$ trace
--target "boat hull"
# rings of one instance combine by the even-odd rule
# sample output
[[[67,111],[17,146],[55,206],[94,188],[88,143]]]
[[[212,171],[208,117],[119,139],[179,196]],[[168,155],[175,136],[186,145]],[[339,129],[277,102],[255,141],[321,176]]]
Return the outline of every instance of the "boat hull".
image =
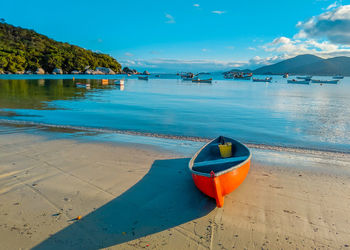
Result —
[[[222,207],[224,204],[224,196],[234,191],[239,186],[240,186],[245,179],[250,169],[251,153],[249,149],[243,144],[233,139],[220,136],[203,146],[192,158],[189,163],[189,168],[192,174],[192,178],[196,186],[200,191],[216,200],[217,207]],[[229,157],[222,157],[220,146],[224,142],[230,143],[230,151],[225,152],[231,152]]]
[[[214,198],[216,201],[217,207],[222,207],[224,204],[224,196],[232,192],[241,185],[241,184],[245,179],[249,171],[250,167],[250,158],[247,162],[240,167],[224,174],[219,176],[212,176],[208,177],[192,173],[192,177],[195,184],[198,189],[205,194],[210,197]]]

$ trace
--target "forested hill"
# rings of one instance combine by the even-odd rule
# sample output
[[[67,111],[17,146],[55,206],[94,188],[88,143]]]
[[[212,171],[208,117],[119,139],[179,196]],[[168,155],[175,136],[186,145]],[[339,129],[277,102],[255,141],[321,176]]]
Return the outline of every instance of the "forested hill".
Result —
[[[69,73],[74,70],[83,71],[88,68],[93,70],[97,67],[104,67],[112,69],[116,73],[121,72],[121,66],[115,59],[108,55],[97,53],[66,43],[58,42],[43,35],[39,34],[32,30],[25,29],[4,23],[0,23],[0,72],[13,72],[11,73],[22,72],[28,70],[35,71],[39,68],[43,68],[46,72],[51,73],[55,68],[62,69],[64,73]]]

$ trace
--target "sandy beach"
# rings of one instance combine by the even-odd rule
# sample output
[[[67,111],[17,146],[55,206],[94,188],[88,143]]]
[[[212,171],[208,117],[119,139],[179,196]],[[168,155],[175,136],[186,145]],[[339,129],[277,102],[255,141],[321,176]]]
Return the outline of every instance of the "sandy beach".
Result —
[[[263,151],[253,150],[253,159],[250,172],[244,183],[234,192],[226,197],[224,208],[217,209],[214,201],[200,193],[193,184],[187,165],[190,156],[149,147],[87,142],[71,139],[48,137],[42,134],[18,132],[0,134],[0,249],[98,249],[102,248],[117,249],[260,249],[350,249],[350,159],[349,155],[335,154],[303,155],[297,152],[268,152],[275,159],[272,163]],[[278,160],[288,158],[288,164]]]

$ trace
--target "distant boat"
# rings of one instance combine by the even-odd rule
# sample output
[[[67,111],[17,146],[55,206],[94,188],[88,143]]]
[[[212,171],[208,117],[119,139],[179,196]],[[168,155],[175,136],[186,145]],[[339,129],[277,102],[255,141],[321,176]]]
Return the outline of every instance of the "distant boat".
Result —
[[[254,83],[255,82],[271,82],[272,81],[272,77],[267,77],[263,79],[254,78],[252,79]]]
[[[287,74],[286,72],[283,76],[283,78],[288,78],[289,76],[288,72]]]
[[[339,79],[340,80],[344,78],[344,76],[333,76],[333,79]]]
[[[240,75],[236,75],[235,74],[234,79],[239,80],[250,80],[251,78],[251,76],[244,76]]]
[[[203,146],[192,158],[189,163],[189,168],[192,174],[193,181],[198,189],[205,194],[215,199],[217,207],[222,207],[224,204],[224,196],[235,190],[245,179],[249,171],[251,158],[251,152],[246,146],[235,140],[227,137],[220,136]]]
[[[252,73],[237,73],[239,74],[234,74],[234,79],[246,80],[250,80],[253,75]]]
[[[155,75],[155,77],[159,78],[160,77],[159,73],[158,75]]]
[[[193,77],[192,82],[203,83],[212,83],[212,78],[208,79],[204,79],[194,78]]]
[[[312,80],[312,83],[316,83],[329,84],[337,84],[339,80]]]
[[[141,80],[148,80],[148,76],[139,76],[138,79]]]
[[[312,76],[298,76],[295,78],[299,79],[306,80],[311,80],[312,78]]]
[[[113,82],[117,85],[124,85],[125,80],[123,79],[118,79]]]
[[[187,73],[184,73],[180,75],[183,80],[191,80],[194,76],[194,74],[190,72],[185,72]]]
[[[297,80],[293,79],[291,80],[287,80],[288,83],[299,84],[310,84],[310,80]]]

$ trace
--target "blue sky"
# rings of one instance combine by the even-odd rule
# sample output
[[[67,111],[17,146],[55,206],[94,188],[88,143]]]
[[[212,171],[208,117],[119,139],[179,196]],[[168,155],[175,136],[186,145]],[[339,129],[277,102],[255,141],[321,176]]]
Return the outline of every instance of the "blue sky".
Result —
[[[53,3],[49,1],[19,1],[5,1],[1,3],[0,17],[5,18],[8,23],[26,28],[30,28],[59,41],[68,42],[89,49],[112,55],[125,66],[129,66],[141,70],[147,69],[154,72],[170,71],[174,72],[183,70],[204,71],[226,70],[235,67],[256,67],[272,63],[299,54],[310,53],[325,57],[341,55],[350,55],[350,31],[350,1],[308,0],[268,0],[194,1],[188,0],[166,1],[151,0],[147,1],[60,1]]]

